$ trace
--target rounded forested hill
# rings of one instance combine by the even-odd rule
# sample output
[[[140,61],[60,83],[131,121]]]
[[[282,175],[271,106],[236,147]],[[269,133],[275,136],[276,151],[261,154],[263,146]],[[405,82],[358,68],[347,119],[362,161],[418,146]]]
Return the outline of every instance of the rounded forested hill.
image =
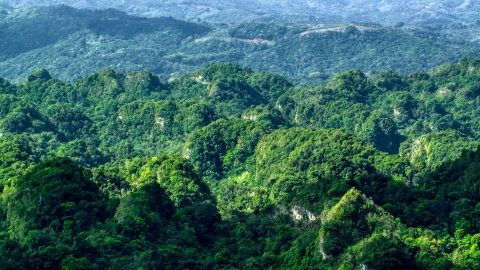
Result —
[[[13,81],[20,81],[36,68],[45,68],[55,77],[68,81],[74,81],[87,76],[105,67],[110,67],[125,73],[146,69],[167,79],[174,79],[214,62],[230,62],[284,76],[296,85],[313,85],[328,81],[337,73],[347,69],[360,69],[369,75],[387,69],[406,74],[421,70],[428,70],[445,63],[453,63],[464,57],[479,57],[480,51],[476,37],[478,25],[446,25],[438,30],[410,26],[398,27],[385,27],[371,23],[313,23],[249,22],[238,24],[215,24],[186,22],[167,17],[150,18],[130,16],[123,12],[111,9],[103,10],[79,10],[65,6],[27,8],[0,15],[0,36],[5,37],[0,43],[0,75]]]
[[[124,74],[108,67],[72,83],[55,79],[46,69],[36,69],[16,84],[0,78],[0,258],[0,269],[354,269],[478,269],[480,265],[479,103],[480,59],[463,59],[457,63],[444,65],[428,71],[404,75],[388,70],[369,77],[360,70],[349,70],[336,74],[328,83],[310,87],[296,87],[283,77],[231,64],[211,64],[167,83],[147,70]]]
[[[428,72],[418,72],[405,75],[387,70],[369,77],[360,70],[349,70],[336,74],[328,83],[310,87],[296,87],[283,77],[242,67],[234,64],[211,64],[168,83],[146,70],[124,74],[108,67],[72,83],[55,79],[44,69],[36,69],[16,85],[2,78],[0,86],[0,104],[4,104],[0,110],[0,131],[2,135],[17,134],[32,135],[30,144],[38,144],[31,153],[35,161],[53,154],[68,155],[82,163],[95,166],[118,156],[130,157],[136,153],[155,155],[165,152],[179,154],[187,140],[206,141],[201,148],[210,147],[222,156],[205,160],[200,167],[212,162],[215,170],[224,172],[219,163],[230,154],[223,148],[239,144],[243,146],[234,151],[253,151],[254,146],[245,147],[246,140],[254,144],[261,136],[281,127],[330,128],[341,128],[353,133],[363,141],[384,152],[401,154],[426,168],[436,169],[451,156],[459,157],[460,149],[471,150],[478,146],[473,140],[480,138],[480,129],[477,123],[479,92],[477,88],[480,66],[478,59],[464,59],[457,63],[441,66]],[[443,145],[457,144],[455,154]],[[247,155],[241,161],[232,159],[229,166],[246,161]],[[245,128],[257,135],[245,136]],[[440,152],[422,151],[423,147]],[[214,139],[206,135],[221,136]]]

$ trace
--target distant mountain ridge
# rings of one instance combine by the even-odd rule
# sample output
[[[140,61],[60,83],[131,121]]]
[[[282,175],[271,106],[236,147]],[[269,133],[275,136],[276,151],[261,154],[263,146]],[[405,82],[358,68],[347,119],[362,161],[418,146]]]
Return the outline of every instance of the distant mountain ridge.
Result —
[[[463,0],[441,0],[437,1],[415,0],[407,0],[403,1],[391,0],[374,1],[370,0],[344,0],[340,1],[322,0],[287,0],[283,1],[261,0],[200,0],[186,1],[164,0],[156,1],[150,0],[96,1],[82,0],[78,1],[68,0],[3,0],[0,5],[11,9],[15,9],[33,6],[47,6],[63,4],[78,8],[97,9],[113,8],[125,11],[130,14],[150,17],[163,16],[172,16],[178,19],[200,19],[212,22],[242,22],[252,20],[266,21],[279,20],[300,21],[321,20],[376,22],[387,25],[393,25],[400,22],[405,22],[411,24],[471,23],[480,18],[480,5],[479,1]]]
[[[62,80],[73,81],[84,77],[104,67],[110,67],[125,72],[147,69],[170,80],[213,62],[230,62],[250,67],[256,70],[276,73],[286,77],[297,85],[312,85],[328,81],[335,73],[348,69],[359,69],[371,74],[386,69],[404,73],[430,69],[441,64],[455,62],[464,57],[478,57],[480,53],[477,34],[479,26],[474,24],[457,29],[450,28],[432,31],[422,27],[409,26],[401,27],[385,27],[372,23],[294,23],[274,22],[270,23],[252,22],[231,25],[188,22],[168,17],[148,18],[132,16],[114,9],[100,10],[75,9],[67,6],[32,7],[12,12],[0,12],[0,34],[3,38],[0,44],[0,76],[16,81],[23,78],[36,68],[45,68]]]

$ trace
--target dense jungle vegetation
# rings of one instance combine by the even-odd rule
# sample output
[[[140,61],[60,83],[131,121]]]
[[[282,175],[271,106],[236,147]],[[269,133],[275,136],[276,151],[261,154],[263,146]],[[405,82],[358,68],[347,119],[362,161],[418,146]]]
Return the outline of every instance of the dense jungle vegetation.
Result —
[[[125,74],[107,68],[72,83],[54,79],[45,69],[36,69],[16,84],[0,78],[0,258],[0,269],[367,269],[476,269],[480,267],[480,155],[479,148],[480,59],[462,59],[459,63],[443,65],[429,71],[403,75],[387,69],[369,77],[359,70],[349,70],[336,74],[328,83],[305,87],[296,87],[283,77],[230,64],[211,64],[168,83],[146,70]]]
[[[11,13],[0,11],[0,76],[15,82],[20,81],[36,68],[46,68],[54,77],[71,82],[85,77],[105,67],[111,67],[124,73],[141,70],[149,70],[167,80],[177,78],[188,72],[192,72],[212,62],[230,62],[261,71],[282,75],[295,85],[314,85],[327,82],[337,73],[349,69],[359,69],[368,74],[375,74],[382,70],[388,69],[405,74],[420,70],[429,70],[444,63],[454,63],[465,57],[477,57],[480,53],[478,38],[479,25],[474,23],[466,25],[462,24],[444,25],[445,30],[413,26],[387,27],[370,23],[290,23],[278,21],[265,23],[252,21],[240,24],[212,24],[200,21],[186,22],[167,17],[157,18],[146,18],[130,16],[125,13],[111,9],[107,10],[79,10],[64,6],[22,9]]]

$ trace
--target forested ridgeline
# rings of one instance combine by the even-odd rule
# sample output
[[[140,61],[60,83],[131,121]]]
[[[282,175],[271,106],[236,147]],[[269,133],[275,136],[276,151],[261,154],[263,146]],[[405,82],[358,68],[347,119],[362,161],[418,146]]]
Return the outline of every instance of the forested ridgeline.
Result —
[[[363,0],[344,0],[340,1],[318,0],[314,1],[306,0],[287,0],[274,2],[261,0],[203,0],[189,1],[161,0],[154,1],[146,0],[124,0],[120,1],[108,0],[99,1],[49,0],[3,0],[0,7],[9,10],[33,6],[50,6],[54,4],[64,4],[78,8],[95,9],[115,8],[144,17],[172,16],[181,19],[201,19],[211,22],[221,22],[226,23],[252,21],[269,21],[281,19],[288,21],[298,21],[303,22],[320,18],[330,20],[379,22],[390,25],[401,22],[432,25],[436,24],[459,23],[466,23],[478,20],[480,7],[476,1],[454,0],[438,0],[434,2],[426,2],[422,0],[407,0],[403,1],[385,0],[378,2]]]
[[[457,63],[440,66],[430,71],[404,75],[387,70],[368,77],[358,69],[337,73],[328,83],[310,87],[296,87],[283,77],[230,64],[211,64],[168,83],[148,70],[124,74],[108,68],[71,83],[53,78],[45,69],[36,69],[17,84],[0,78],[0,269],[266,269],[474,269],[480,267],[480,208],[478,103],[480,99],[480,59],[464,59]]]
[[[464,57],[478,57],[480,53],[477,34],[480,26],[476,23],[443,25],[444,29],[437,29],[406,25],[402,27],[386,27],[373,23],[337,23],[331,22],[289,23],[280,21],[263,23],[253,21],[237,24],[210,24],[204,21],[186,22],[167,17],[153,18],[135,17],[113,9],[101,10],[80,10],[65,6],[26,8],[9,13],[0,11],[0,76],[18,82],[39,66],[45,68],[55,77],[72,83],[108,66],[125,73],[146,69],[167,79],[177,78],[186,73],[194,71],[212,62],[230,62],[262,71],[271,72],[284,76],[295,85],[314,85],[327,82],[337,73],[349,69],[359,69],[368,74],[374,74],[385,69],[406,73],[431,69],[442,64],[455,62]]]

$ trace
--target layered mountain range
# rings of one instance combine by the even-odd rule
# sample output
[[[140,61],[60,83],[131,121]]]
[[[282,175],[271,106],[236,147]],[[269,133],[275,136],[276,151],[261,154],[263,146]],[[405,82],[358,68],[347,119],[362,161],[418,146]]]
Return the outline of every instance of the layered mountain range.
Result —
[[[479,2],[468,0],[442,0],[438,1],[416,0],[397,1],[393,0],[374,1],[370,0],[347,0],[341,1],[319,0],[287,0],[283,1],[263,0],[228,0],[224,1],[210,0],[177,1],[167,0],[155,1],[147,0],[135,1],[131,0],[117,1],[91,1],[85,0],[81,1],[63,0],[22,0],[18,1],[4,0],[1,5],[10,9],[34,6],[47,6],[63,4],[78,8],[99,9],[113,8],[125,11],[130,14],[150,17],[157,16],[172,16],[178,19],[200,19],[212,22],[242,22],[252,20],[264,21],[277,20],[303,21],[316,20],[354,21],[373,22],[389,25],[404,22],[409,24],[462,23],[471,23],[479,18],[480,6]]]
[[[80,9],[66,6],[13,8],[42,2],[3,1],[0,13],[0,75],[0,112],[0,269],[440,269],[480,269],[480,66],[477,23],[471,21],[476,5],[472,2],[436,2],[423,6],[417,1],[382,1],[373,5],[363,1],[294,1],[191,2],[167,1],[74,2]],[[362,19],[374,17],[392,26],[368,22],[344,23],[318,20],[327,13],[335,20]],[[114,6],[149,19],[113,9],[94,10]],[[285,21],[270,21],[273,15]],[[176,18],[201,19],[187,22]],[[398,20],[409,17],[406,25]]]
[[[0,75],[16,81],[26,76],[36,68],[46,68],[55,76],[68,81],[76,80],[107,66],[126,72],[147,69],[169,80],[213,62],[231,62],[261,70],[283,75],[296,84],[315,84],[328,81],[335,73],[348,69],[360,69],[370,75],[387,68],[402,73],[431,69],[438,65],[457,61],[463,57],[476,57],[480,52],[477,39],[478,26],[474,24],[462,26],[448,25],[438,30],[415,26],[385,27],[372,23],[334,23],[330,22],[302,23],[273,22],[269,23],[253,22],[227,25],[187,22],[167,17],[151,18],[134,17],[112,9],[99,11],[74,9],[66,6],[29,8],[10,13],[4,13],[0,18],[0,35],[5,38],[0,43]]]

